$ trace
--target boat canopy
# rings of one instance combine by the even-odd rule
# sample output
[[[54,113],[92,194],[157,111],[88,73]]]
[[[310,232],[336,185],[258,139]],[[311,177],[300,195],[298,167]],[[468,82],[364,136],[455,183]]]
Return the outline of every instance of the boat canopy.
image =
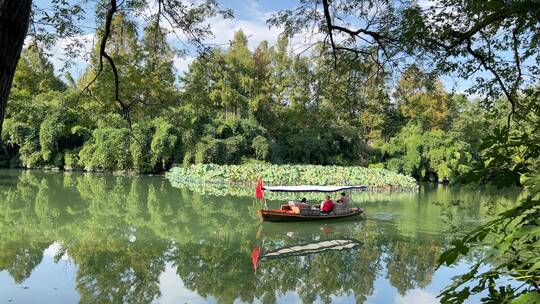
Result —
[[[348,190],[367,190],[367,186],[323,186],[303,185],[298,186],[264,186],[264,190],[275,192],[336,192]]]

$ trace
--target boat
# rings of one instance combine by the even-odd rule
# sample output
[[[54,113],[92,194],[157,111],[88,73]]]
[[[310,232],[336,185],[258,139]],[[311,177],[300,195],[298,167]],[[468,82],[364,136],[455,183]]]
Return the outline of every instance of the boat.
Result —
[[[334,204],[334,210],[329,213],[321,213],[320,210],[306,204],[299,202],[290,202],[285,205],[281,205],[280,209],[262,209],[258,210],[258,214],[263,222],[286,222],[309,221],[330,220],[334,219],[351,218],[364,215],[364,209],[356,207],[351,207],[341,204]],[[282,192],[318,192],[327,193],[351,190],[359,190],[363,191],[367,190],[367,186],[277,186],[262,186],[262,181],[260,178],[257,186],[256,197],[264,199],[263,191]]]
[[[262,209],[258,211],[260,217],[262,221],[267,222],[288,222],[303,221],[326,220],[348,218],[357,216],[365,214],[363,208],[351,208],[350,212],[339,214],[331,214],[305,215],[293,213],[292,211],[286,210],[266,210]]]

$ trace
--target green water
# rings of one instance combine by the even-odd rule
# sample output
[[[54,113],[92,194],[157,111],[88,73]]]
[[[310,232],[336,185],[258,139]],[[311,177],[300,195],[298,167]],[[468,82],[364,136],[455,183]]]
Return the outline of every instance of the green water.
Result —
[[[110,175],[29,171],[0,171],[0,303],[281,303],[434,303],[439,290],[451,282],[451,277],[466,270],[471,261],[463,259],[456,267],[436,269],[436,259],[453,237],[475,226],[482,220],[513,205],[519,193],[515,191],[476,193],[471,190],[442,187],[421,187],[418,193],[352,193],[352,201],[367,210],[367,220],[278,224],[260,222],[255,214],[261,203],[245,197],[206,195],[186,189],[173,188],[163,177],[118,177]],[[360,244],[351,249],[333,250],[265,259],[265,254],[290,246],[344,239]],[[260,248],[256,273],[253,264],[253,248]],[[458,199],[463,203],[447,204]]]

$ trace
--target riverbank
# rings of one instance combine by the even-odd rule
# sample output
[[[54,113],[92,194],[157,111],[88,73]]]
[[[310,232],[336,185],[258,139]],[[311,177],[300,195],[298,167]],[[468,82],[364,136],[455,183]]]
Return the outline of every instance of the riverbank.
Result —
[[[283,165],[261,164],[231,165],[197,164],[186,167],[173,167],[165,176],[174,184],[209,184],[247,186],[254,186],[260,175],[267,185],[363,185],[374,190],[416,190],[419,186],[414,178],[384,169],[359,167],[326,166],[314,165]]]

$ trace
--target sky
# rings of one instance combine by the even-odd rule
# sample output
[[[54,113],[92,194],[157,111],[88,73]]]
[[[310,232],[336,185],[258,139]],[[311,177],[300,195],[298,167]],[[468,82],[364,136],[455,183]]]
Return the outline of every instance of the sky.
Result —
[[[222,6],[234,11],[235,18],[226,20],[220,17],[212,18],[209,22],[215,36],[204,41],[209,44],[214,44],[226,47],[227,43],[232,40],[235,32],[242,29],[248,38],[248,47],[253,50],[261,41],[266,40],[272,45],[276,42],[277,38],[281,31],[281,28],[271,27],[267,25],[266,20],[274,13],[280,10],[294,7],[297,1],[275,0],[228,0],[224,1],[219,1]],[[83,41],[86,49],[91,49],[91,45],[96,43],[94,34],[95,30],[95,26],[90,26],[93,22],[93,17],[94,9],[91,4],[85,7],[87,19],[84,28],[87,34],[77,38]],[[48,52],[52,55],[51,59],[58,73],[64,73],[61,71],[66,56],[63,50],[69,41],[61,40]],[[175,64],[178,74],[180,74],[187,70],[189,64],[197,54],[193,52],[188,52],[185,56],[175,58]],[[78,58],[74,60],[74,65],[68,70],[75,78],[83,72],[86,66],[87,58]],[[173,34],[169,34],[169,42],[176,48],[181,49],[185,49],[186,45]],[[50,4],[51,0],[35,0],[35,4],[40,8],[47,8]]]
[[[233,37],[235,32],[242,29],[248,38],[248,47],[253,50],[261,41],[266,40],[272,46],[283,29],[275,27],[271,27],[266,23],[267,19],[280,10],[294,8],[297,4],[296,0],[227,0],[219,2],[222,6],[233,10],[235,18],[226,20],[220,17],[216,17],[208,20],[215,37],[207,39],[205,43],[214,44],[226,48],[228,43]],[[87,50],[91,51],[95,40],[95,26],[92,26],[94,10],[92,0],[86,8],[88,20],[84,23],[87,34],[80,38],[84,43]],[[64,61],[66,57],[63,50],[68,41],[60,40],[54,48],[48,52],[52,55],[51,59],[59,75],[63,74]],[[446,89],[450,91],[462,92],[472,85],[471,81],[444,75],[441,79]],[[185,55],[176,57],[174,63],[178,76],[187,71],[189,65],[198,54],[192,51]],[[88,58],[81,57],[74,59],[74,63],[68,70],[75,79],[84,72]],[[290,40],[291,51],[299,50],[309,43],[309,37],[299,37]],[[175,34],[169,34],[169,41],[176,49],[186,49],[185,43],[179,40]],[[35,0],[35,4],[40,8],[46,8],[52,0]]]
[[[293,1],[275,0],[277,1],[267,0],[232,0],[228,1],[220,1],[224,7],[234,10],[235,18],[226,20],[222,18],[214,18],[210,23],[213,29],[214,38],[208,39],[206,42],[219,45],[225,45],[232,40],[235,32],[241,29],[245,33],[248,38],[248,47],[252,50],[256,48],[262,41],[267,40],[271,46],[276,42],[278,36],[281,32],[281,29],[267,25],[266,20],[274,13],[282,9],[291,8],[297,2]],[[175,65],[178,71],[182,71],[186,70],[188,65],[193,59],[194,54],[190,54],[190,56],[178,59]]]

